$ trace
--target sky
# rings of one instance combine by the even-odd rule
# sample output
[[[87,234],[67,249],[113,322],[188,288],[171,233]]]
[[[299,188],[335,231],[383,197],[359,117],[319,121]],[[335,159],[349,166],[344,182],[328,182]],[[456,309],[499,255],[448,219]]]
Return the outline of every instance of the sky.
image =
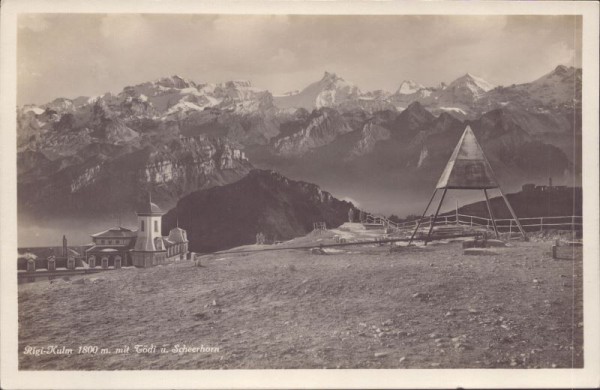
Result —
[[[380,89],[395,92],[403,80],[412,80],[427,86],[449,83],[467,72],[479,76],[496,85],[507,85],[532,81],[551,71],[558,64],[581,67],[581,18],[574,16],[408,16],[192,15],[128,14],[21,14],[18,21],[17,50],[18,104],[42,104],[59,97],[95,96],[107,92],[119,93],[124,87],[176,74],[195,81],[216,83],[236,79],[250,80],[254,86],[270,90],[274,94],[300,89],[321,78],[325,71],[333,72],[365,91]]]

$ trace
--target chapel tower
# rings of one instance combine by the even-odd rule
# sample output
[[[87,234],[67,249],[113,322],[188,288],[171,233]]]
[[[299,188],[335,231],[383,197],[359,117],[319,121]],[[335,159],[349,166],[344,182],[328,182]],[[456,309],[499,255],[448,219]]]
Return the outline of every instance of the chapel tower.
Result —
[[[165,262],[166,258],[166,250],[161,233],[161,223],[163,212],[156,204],[152,203],[149,194],[147,200],[140,204],[136,212],[138,219],[138,228],[135,246],[131,253],[133,265],[137,267],[147,267],[157,265]]]

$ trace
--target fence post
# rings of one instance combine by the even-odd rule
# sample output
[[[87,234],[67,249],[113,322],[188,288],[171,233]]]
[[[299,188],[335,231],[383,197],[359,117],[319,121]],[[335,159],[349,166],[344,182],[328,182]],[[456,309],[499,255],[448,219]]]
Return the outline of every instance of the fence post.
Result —
[[[50,256],[47,260],[47,268],[48,272],[55,272],[56,270],[56,261],[54,256]]]
[[[512,235],[512,221],[514,220],[510,219],[509,230],[509,240]]]
[[[67,261],[67,269],[71,270],[75,269],[76,261],[74,257],[70,256],[68,256]]]
[[[540,220],[540,232],[544,231],[543,230],[543,217],[541,217]]]
[[[470,225],[472,228],[473,224],[473,218],[474,217],[470,216]]]
[[[36,261],[33,259],[28,259],[27,264],[27,272],[35,272],[36,268]]]
[[[455,215],[456,223],[458,226],[459,222],[459,217],[458,204],[458,200],[456,200],[456,204]]]

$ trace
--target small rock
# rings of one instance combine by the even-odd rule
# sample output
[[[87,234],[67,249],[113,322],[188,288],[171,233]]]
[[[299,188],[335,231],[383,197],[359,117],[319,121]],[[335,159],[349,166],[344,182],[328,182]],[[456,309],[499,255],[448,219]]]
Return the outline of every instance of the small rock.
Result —
[[[430,298],[431,297],[430,294],[426,293],[415,293],[411,296],[414,298],[417,298],[421,300],[422,301],[428,301]]]
[[[475,309],[471,308],[469,308],[468,311],[470,314],[479,314],[479,311]]]
[[[435,367],[439,367],[440,365],[440,363],[434,362],[435,363],[430,363],[430,366]]]
[[[217,304],[216,300],[213,300],[212,302],[212,306],[217,306]]]
[[[194,314],[194,317],[198,320],[202,320],[207,318],[206,314],[202,312],[201,312]]]
[[[453,313],[449,311],[445,313],[444,317],[449,317],[454,316],[454,313]]]
[[[374,357],[379,358],[387,356],[391,353],[388,352],[378,352],[374,354]]]
[[[507,245],[507,243],[503,241],[494,239],[488,239],[486,242],[486,246],[489,247],[506,247]]]
[[[403,358],[402,356],[399,360],[399,363],[401,363],[405,361],[406,359],[407,358],[403,356]]]

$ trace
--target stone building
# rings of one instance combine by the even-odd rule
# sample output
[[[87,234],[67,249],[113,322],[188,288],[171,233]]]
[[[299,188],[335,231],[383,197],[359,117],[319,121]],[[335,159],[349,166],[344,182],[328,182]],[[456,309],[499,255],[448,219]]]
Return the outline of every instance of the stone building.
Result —
[[[138,219],[138,230],[134,231],[120,226],[92,235],[93,245],[86,250],[86,258],[89,266],[116,267],[124,266],[149,267],[185,259],[188,252],[187,232],[179,227],[171,229],[167,238],[161,235],[161,222],[164,212],[149,199],[139,206],[136,212]]]

